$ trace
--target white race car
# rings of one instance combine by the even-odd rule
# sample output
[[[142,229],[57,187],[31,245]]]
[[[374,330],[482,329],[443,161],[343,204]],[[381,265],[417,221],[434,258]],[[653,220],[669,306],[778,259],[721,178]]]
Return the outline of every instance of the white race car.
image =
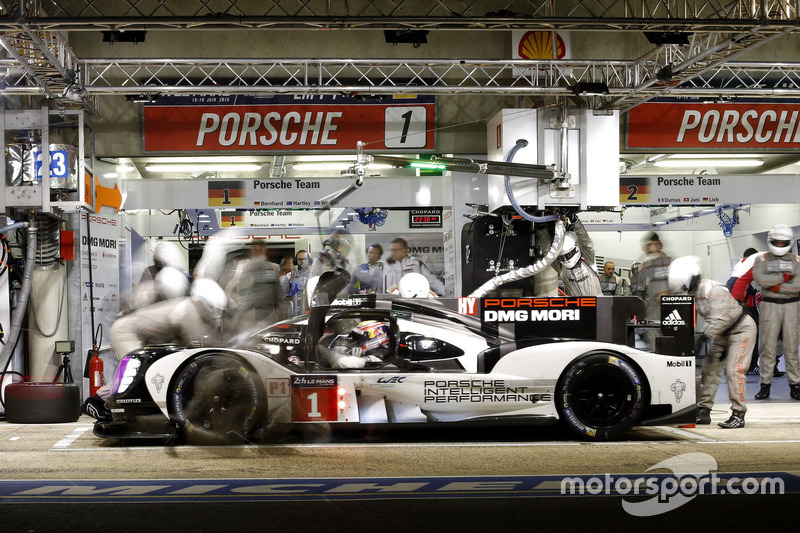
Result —
[[[678,425],[695,423],[695,355],[667,355],[645,352],[612,340],[629,338],[629,319],[642,309],[639,299],[622,297],[538,298],[381,299],[356,297],[329,303],[341,283],[332,273],[317,285],[317,303],[307,315],[270,325],[229,348],[182,349],[175,347],[151,347],[126,355],[117,369],[111,398],[107,403],[112,419],[96,422],[95,435],[111,438],[159,438],[205,444],[263,441],[276,432],[309,424],[337,426],[463,423],[553,424],[561,422],[576,435],[587,440],[619,440],[635,425]],[[376,355],[369,354],[368,337],[353,336],[366,328],[382,333]]]

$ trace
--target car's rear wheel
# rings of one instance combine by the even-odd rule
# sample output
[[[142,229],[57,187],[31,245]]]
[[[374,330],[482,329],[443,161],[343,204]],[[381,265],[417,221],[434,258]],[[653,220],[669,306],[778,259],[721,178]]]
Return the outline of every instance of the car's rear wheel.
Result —
[[[182,429],[186,442],[192,444],[212,445],[251,442],[254,432],[266,424],[267,400],[258,376],[241,360],[229,354],[208,354],[196,358],[178,372],[170,392],[171,409]]]
[[[617,354],[605,352],[595,352],[582,357],[571,364],[562,375],[557,386],[557,405],[560,416],[568,430],[584,439],[602,441],[619,439],[627,433],[638,421],[644,409],[645,385],[641,371],[630,362]]]

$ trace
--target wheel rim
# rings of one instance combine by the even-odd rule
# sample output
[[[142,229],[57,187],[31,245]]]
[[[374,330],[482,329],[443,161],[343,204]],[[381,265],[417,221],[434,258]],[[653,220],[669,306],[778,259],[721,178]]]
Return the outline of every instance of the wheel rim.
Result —
[[[621,370],[612,366],[601,369],[591,369],[577,379],[574,387],[572,406],[575,413],[584,423],[596,427],[611,427],[619,423],[627,417],[635,403],[636,392],[630,378]]]
[[[204,364],[184,387],[183,407],[187,423],[221,435],[231,431],[240,432],[253,406],[253,393],[245,372],[241,372],[241,366],[232,361],[214,361]]]

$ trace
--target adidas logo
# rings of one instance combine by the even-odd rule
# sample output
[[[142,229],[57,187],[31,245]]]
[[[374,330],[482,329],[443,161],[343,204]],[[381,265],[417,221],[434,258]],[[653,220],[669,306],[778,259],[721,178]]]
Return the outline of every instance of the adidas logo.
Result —
[[[681,326],[686,324],[686,323],[679,314],[677,310],[673,310],[662,322],[662,325],[666,325]]]

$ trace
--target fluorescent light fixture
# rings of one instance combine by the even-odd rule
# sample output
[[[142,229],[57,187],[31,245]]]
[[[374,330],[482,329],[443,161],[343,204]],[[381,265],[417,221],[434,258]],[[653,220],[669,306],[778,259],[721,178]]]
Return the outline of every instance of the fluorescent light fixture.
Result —
[[[718,167],[755,167],[762,166],[765,162],[761,159],[667,159],[654,162],[654,166],[659,167],[679,168],[707,166]]]
[[[118,165],[115,170],[119,173],[126,173],[131,172],[135,170],[135,167],[134,167],[130,165]]]
[[[186,163],[182,164],[149,164],[145,165],[145,169],[150,172],[178,173],[199,172],[210,170],[221,172],[239,171],[243,172],[248,171],[256,171],[261,169],[261,164],[253,163]]]
[[[292,164],[293,169],[297,171],[337,171],[346,170],[355,165],[355,160],[349,163],[341,162],[332,162],[301,162]],[[388,169],[393,168],[391,164],[367,164],[367,168],[375,170],[382,169]]]
[[[147,164],[182,163],[196,164],[197,163],[211,163],[215,164],[230,163],[245,163],[262,164],[260,159],[252,157],[242,156],[163,156],[165,157],[151,158],[153,159],[145,162]]]
[[[413,168],[433,170],[446,170],[447,168],[446,163],[437,163],[428,161],[426,162],[414,162],[410,163],[410,167]]]

